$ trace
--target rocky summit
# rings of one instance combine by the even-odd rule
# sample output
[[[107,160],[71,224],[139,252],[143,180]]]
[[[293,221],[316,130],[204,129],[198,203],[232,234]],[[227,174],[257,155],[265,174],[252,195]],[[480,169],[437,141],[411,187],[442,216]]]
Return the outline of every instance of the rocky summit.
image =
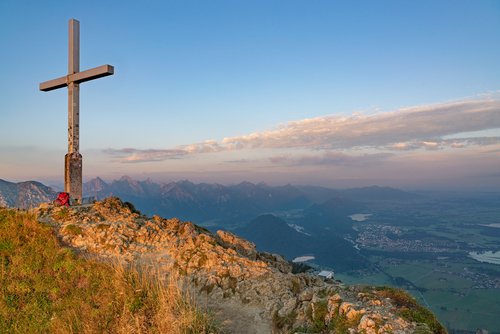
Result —
[[[166,276],[174,274],[183,277],[198,301],[213,311],[227,333],[442,333],[446,333],[430,312],[420,306],[408,295],[398,290],[360,286],[346,286],[338,281],[323,278],[311,273],[292,274],[292,265],[280,256],[257,251],[254,244],[226,231],[219,231],[215,234],[190,222],[184,222],[177,219],[165,219],[158,216],[147,217],[136,211],[133,205],[112,197],[87,206],[69,207],[54,207],[50,205],[41,205],[37,210],[38,220],[52,225],[63,243],[78,251],[101,258],[154,266],[160,274]]]

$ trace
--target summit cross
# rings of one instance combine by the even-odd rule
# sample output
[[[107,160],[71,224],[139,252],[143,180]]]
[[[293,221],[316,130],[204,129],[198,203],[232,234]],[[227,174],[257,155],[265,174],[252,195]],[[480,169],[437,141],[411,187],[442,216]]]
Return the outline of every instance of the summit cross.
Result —
[[[49,91],[68,86],[68,152],[65,156],[65,177],[64,186],[65,192],[70,193],[70,198],[78,203],[82,203],[82,157],[79,151],[79,87],[80,83],[107,76],[114,74],[114,67],[107,64],[84,71],[80,72],[80,58],[79,53],[80,47],[79,43],[80,35],[79,21],[70,18],[69,23],[69,45],[68,74],[62,77],[41,83],[38,88],[42,91]]]

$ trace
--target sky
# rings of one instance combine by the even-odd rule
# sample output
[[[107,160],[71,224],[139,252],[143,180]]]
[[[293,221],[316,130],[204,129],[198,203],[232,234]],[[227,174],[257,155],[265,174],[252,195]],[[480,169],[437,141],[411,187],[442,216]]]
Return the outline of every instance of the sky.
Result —
[[[83,156],[84,181],[100,175],[105,181],[127,176],[164,182],[188,179],[197,182],[236,183],[246,181],[274,184],[309,184],[333,187],[351,187],[376,185],[415,189],[500,190],[500,0],[345,1],[267,0],[237,1],[44,1],[0,0],[0,178],[11,181],[37,180],[55,186],[63,183],[64,155],[67,149],[67,88],[41,93],[39,83],[67,75],[68,19],[80,20],[80,70],[107,64],[115,66],[115,75],[83,83],[80,87],[80,151]]]

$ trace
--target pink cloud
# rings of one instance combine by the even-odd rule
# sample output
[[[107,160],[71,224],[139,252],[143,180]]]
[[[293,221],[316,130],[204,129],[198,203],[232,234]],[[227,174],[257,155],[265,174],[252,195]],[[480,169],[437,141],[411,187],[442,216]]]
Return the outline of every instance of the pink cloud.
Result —
[[[289,122],[272,130],[252,133],[247,135],[225,138],[220,141],[210,140],[169,149],[151,149],[145,150],[130,148],[105,150],[105,153],[121,162],[132,163],[177,159],[196,154],[226,152],[240,150],[290,150],[290,149],[339,151],[344,150],[362,150],[366,149],[382,151],[435,150],[447,148],[463,148],[469,146],[485,146],[500,143],[500,137],[464,138],[446,139],[442,137],[466,132],[500,128],[500,100],[495,96],[399,109],[395,111],[369,115],[356,114],[351,116],[338,116],[332,115]]]

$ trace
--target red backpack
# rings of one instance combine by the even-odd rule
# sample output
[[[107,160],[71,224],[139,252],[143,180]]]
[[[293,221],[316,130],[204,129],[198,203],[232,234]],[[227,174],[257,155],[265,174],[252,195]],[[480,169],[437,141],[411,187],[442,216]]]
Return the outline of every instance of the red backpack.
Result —
[[[69,193],[65,192],[60,192],[57,197],[55,201],[54,199],[54,204],[57,206],[69,206],[70,204],[70,198]]]

